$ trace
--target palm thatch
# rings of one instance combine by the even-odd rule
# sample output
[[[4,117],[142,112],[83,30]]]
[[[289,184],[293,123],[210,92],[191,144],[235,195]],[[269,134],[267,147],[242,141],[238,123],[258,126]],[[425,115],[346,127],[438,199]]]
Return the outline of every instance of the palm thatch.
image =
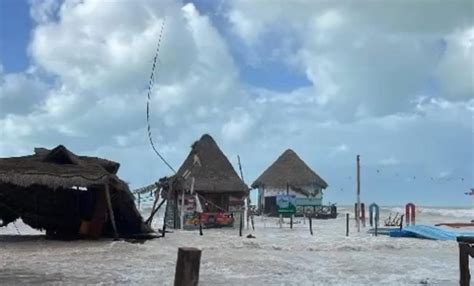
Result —
[[[185,178],[181,186],[182,187],[189,190],[191,187],[191,182],[190,177],[194,177],[194,191],[201,193],[228,193],[247,194],[249,190],[248,186],[240,178],[227,158],[210,135],[205,134],[191,146],[192,150],[179,169],[174,178]]]
[[[82,221],[89,216],[105,186],[110,190],[111,200],[119,235],[126,236],[151,232],[151,229],[144,224],[143,220],[135,206],[134,199],[126,183],[119,179],[116,175],[119,167],[119,163],[100,158],[75,155],[64,146],[60,145],[51,150],[36,147],[34,155],[20,157],[0,158],[0,226],[5,225],[19,218],[34,228],[43,229],[52,233],[76,233]],[[105,226],[105,235],[111,234],[111,222],[108,216]]]
[[[266,188],[278,188],[285,189],[289,186],[293,189],[297,189],[302,186],[315,185],[324,189],[328,187],[328,184],[305,163],[293,150],[288,149],[269,167],[256,179],[252,185],[253,188],[258,188],[263,186]]]

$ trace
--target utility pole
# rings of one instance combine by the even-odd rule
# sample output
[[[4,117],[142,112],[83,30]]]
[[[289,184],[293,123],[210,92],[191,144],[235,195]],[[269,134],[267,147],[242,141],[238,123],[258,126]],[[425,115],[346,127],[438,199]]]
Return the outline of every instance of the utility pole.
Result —
[[[360,214],[361,210],[360,195],[360,155],[357,155],[357,205],[356,212],[355,217],[356,215],[356,219],[357,229],[359,233],[360,231]]]

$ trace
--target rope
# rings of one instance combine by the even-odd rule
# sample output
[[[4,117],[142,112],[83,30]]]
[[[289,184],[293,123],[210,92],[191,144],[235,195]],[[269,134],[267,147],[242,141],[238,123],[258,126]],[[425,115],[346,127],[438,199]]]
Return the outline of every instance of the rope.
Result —
[[[166,165],[170,169],[175,173],[177,172],[175,170],[166,160],[158,151],[154,144],[151,130],[150,119],[150,108],[151,94],[154,83],[155,77],[155,71],[161,44],[162,36],[165,24],[166,17],[163,21],[158,42],[154,58],[151,72],[149,80],[147,96],[147,107],[146,114],[147,126],[149,141],[153,150],[156,154]]]

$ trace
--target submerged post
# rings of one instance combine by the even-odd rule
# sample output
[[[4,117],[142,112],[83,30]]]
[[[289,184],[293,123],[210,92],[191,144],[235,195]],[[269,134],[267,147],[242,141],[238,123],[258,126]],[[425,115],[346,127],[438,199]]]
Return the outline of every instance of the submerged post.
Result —
[[[174,286],[197,286],[199,281],[199,275],[201,254],[201,250],[194,248],[182,247],[178,249],[178,254],[176,266],[175,275]]]
[[[346,237],[350,236],[349,235],[349,213],[346,213]]]
[[[310,216],[308,217],[309,221],[310,234],[313,235],[312,222],[312,217]]]
[[[290,227],[292,230],[293,226],[293,213],[290,217]]]
[[[242,236],[243,222],[243,213],[241,212],[239,217],[240,217],[239,233],[240,238]]]
[[[357,158],[357,210],[356,219],[357,227],[357,231],[360,232],[360,219],[359,214],[361,205],[360,204],[360,155],[357,155],[356,160]]]

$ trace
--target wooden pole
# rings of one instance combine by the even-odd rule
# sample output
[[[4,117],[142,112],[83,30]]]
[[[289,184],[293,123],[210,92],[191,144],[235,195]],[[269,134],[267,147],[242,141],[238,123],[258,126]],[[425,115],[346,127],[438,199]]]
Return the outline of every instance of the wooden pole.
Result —
[[[165,208],[165,213],[163,217],[163,224],[162,233],[162,237],[165,237],[166,229],[167,218],[168,208],[168,203],[170,203],[170,198],[172,198],[173,194],[173,180],[172,178],[169,182],[169,188],[167,196],[168,196],[166,210]]]
[[[292,230],[293,226],[293,214],[291,214],[290,219],[290,227]]]
[[[346,213],[346,237],[350,236],[349,235],[349,213]]]
[[[138,193],[138,209],[140,212],[141,208],[141,195],[142,194]]]
[[[245,202],[245,206],[244,213],[247,229],[248,231],[249,227],[249,214],[248,210],[249,206],[249,199],[247,196],[245,199],[244,197]],[[237,155],[239,168],[241,179],[241,180],[245,183],[240,157],[241,156]]]
[[[184,228],[184,200],[185,194],[184,187],[181,193],[180,211],[180,229],[183,230]]]
[[[360,204],[360,155],[357,155],[357,210],[356,219],[357,227],[357,231],[360,232],[360,219],[359,214],[361,205]]]
[[[378,236],[378,218],[375,218],[375,236]]]
[[[240,221],[239,230],[239,234],[240,238],[242,236],[243,222],[243,215],[245,215],[241,212],[239,216],[240,216]]]
[[[460,250],[459,259],[460,279],[460,285],[463,286],[469,286],[470,284],[470,280],[469,259],[469,244],[461,242],[459,244],[459,252]]]
[[[109,213],[112,226],[114,234],[114,238],[117,239],[118,239],[118,233],[117,231],[115,219],[110,195],[109,188],[108,184],[105,184],[105,192],[108,208]]]
[[[198,216],[199,220],[199,231],[201,237],[203,234],[202,227],[201,216],[200,212]]]
[[[201,250],[196,248],[182,247],[178,249],[178,253],[175,274],[174,286],[197,286],[199,282],[199,275],[201,254]]]
[[[309,221],[310,234],[313,235],[312,222],[312,217],[310,216],[308,217]]]

